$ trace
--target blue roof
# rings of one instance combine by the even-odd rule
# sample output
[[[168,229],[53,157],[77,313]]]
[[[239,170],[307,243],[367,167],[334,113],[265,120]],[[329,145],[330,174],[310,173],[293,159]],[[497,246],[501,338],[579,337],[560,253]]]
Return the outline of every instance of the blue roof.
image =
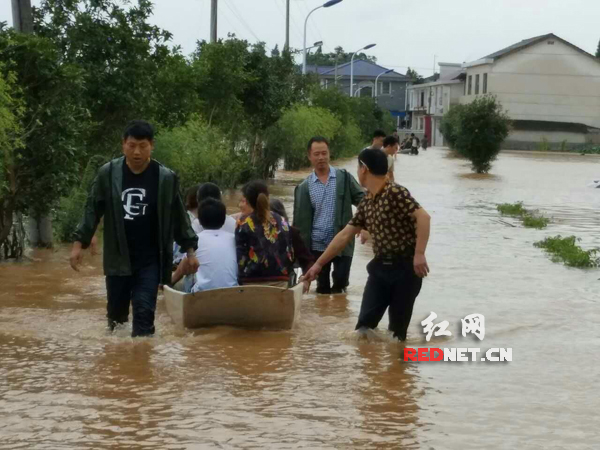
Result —
[[[363,60],[354,60],[354,77],[361,78],[374,78],[389,69],[387,68],[371,62]],[[381,79],[392,79],[400,81],[410,81],[407,77],[394,71],[381,76]],[[337,71],[337,76],[349,77],[351,71],[349,62],[338,66]],[[328,71],[320,72],[321,75],[328,76],[334,76],[336,72],[335,67],[330,67]]]

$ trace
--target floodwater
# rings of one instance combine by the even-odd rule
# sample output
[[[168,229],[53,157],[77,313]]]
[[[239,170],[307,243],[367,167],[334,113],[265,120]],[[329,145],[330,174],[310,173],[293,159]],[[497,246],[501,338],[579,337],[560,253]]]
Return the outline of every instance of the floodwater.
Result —
[[[305,296],[297,327],[291,332],[253,332],[224,328],[192,332],[175,328],[159,299],[156,338],[131,340],[128,328],[108,336],[105,329],[105,294],[100,257],[88,257],[81,273],[72,272],[67,263],[68,250],[36,251],[28,263],[0,265],[0,449],[485,449],[597,449],[600,369],[600,270],[569,269],[552,261],[532,243],[554,234],[577,235],[585,248],[600,246],[599,190],[585,186],[600,174],[600,159],[592,157],[504,152],[494,165],[491,176],[470,176],[467,162],[449,158],[445,149],[431,149],[416,157],[398,155],[396,177],[432,215],[432,233],[427,254],[432,271],[416,303],[407,346],[513,348],[513,362],[471,362],[403,363],[401,345],[388,338],[385,318],[375,338],[362,342],[353,333],[371,251],[369,246],[357,246],[348,296],[330,297]],[[554,219],[544,231],[513,227],[497,221],[496,203],[522,201]],[[450,323],[451,337],[425,342],[420,322],[432,312]],[[486,328],[484,341],[460,333],[460,319],[471,313],[485,314]],[[283,197],[290,213],[294,184],[306,173],[280,173],[272,194]],[[354,160],[339,164],[355,173]],[[228,198],[233,213],[236,198]]]

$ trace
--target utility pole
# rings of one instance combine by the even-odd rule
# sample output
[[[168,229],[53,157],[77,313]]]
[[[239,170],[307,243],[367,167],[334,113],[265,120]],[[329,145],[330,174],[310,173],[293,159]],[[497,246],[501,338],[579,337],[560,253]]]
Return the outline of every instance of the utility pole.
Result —
[[[13,27],[16,31],[29,34],[33,32],[33,22],[31,8],[31,0],[12,0]]]
[[[211,11],[210,34],[210,42],[214,44],[217,40],[217,26],[218,4],[218,0],[211,0]]]
[[[290,27],[290,0],[286,0],[286,30],[285,41],[284,50],[289,51],[289,47]]]

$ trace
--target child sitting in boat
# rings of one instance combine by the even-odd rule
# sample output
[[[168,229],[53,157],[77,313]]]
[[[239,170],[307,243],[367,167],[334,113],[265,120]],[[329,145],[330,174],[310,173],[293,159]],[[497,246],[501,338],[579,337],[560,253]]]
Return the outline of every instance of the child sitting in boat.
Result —
[[[226,208],[223,203],[213,198],[207,198],[198,207],[198,218],[203,230],[198,235],[198,247],[196,255],[200,265],[197,272],[186,282],[184,290],[188,292],[195,292],[238,286],[238,274],[236,253],[235,236],[230,232],[223,229],[226,219]],[[181,279],[185,270],[186,259],[184,259],[173,274],[172,283],[174,284]]]
[[[261,181],[253,181],[246,184],[242,189],[242,202],[245,208],[244,215],[239,219],[235,234],[239,275],[241,283],[245,285],[252,284],[287,288],[289,284],[289,277],[293,270],[294,254],[289,226],[286,220],[277,213],[270,211],[269,200],[269,193],[267,185]]]

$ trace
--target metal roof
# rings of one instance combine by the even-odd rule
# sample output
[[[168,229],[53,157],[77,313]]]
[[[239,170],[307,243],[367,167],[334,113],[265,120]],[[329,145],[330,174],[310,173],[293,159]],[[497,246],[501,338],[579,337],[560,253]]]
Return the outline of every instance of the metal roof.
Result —
[[[354,60],[354,77],[359,78],[375,78],[383,72],[390,69],[371,62],[363,60]],[[381,75],[381,79],[391,79],[399,81],[410,81],[407,77],[394,71],[391,72],[384,75]],[[350,63],[339,64],[337,71],[337,76],[349,77],[351,72],[350,67]],[[336,72],[335,67],[330,67],[330,70],[320,73],[325,76],[334,76]]]

